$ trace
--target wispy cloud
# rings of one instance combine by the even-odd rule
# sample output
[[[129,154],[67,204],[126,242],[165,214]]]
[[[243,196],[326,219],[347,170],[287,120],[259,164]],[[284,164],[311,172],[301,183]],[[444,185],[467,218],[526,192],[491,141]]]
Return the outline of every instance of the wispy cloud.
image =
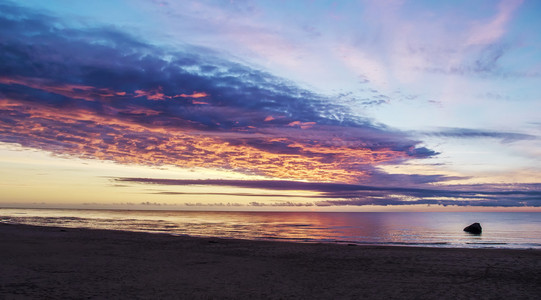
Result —
[[[467,45],[492,44],[500,40],[505,33],[509,22],[510,21],[514,11],[522,4],[523,0],[509,0],[505,1],[500,1],[497,12],[491,19],[476,23],[471,30],[467,43]]]
[[[450,138],[475,139],[485,138],[498,139],[505,143],[509,142],[534,139],[539,138],[533,135],[518,133],[510,132],[483,130],[463,128],[441,128],[440,130],[423,132],[414,132],[417,134],[428,136],[432,136]]]

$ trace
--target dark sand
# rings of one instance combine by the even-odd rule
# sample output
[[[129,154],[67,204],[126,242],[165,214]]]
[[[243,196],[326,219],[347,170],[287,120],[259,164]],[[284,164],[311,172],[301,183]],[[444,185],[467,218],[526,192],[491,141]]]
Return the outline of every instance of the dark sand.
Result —
[[[361,298],[390,299],[541,299],[541,250],[473,249],[449,249],[398,247],[356,246],[325,244],[305,244],[177,237],[165,235],[96,230],[68,229],[0,224],[0,299],[53,299],[86,298],[131,299],[135,298],[176,299],[353,299]]]

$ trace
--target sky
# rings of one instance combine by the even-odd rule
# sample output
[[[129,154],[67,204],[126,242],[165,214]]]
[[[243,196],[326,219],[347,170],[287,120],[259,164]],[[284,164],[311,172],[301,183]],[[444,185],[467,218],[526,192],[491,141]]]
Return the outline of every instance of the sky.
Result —
[[[154,0],[107,1],[29,0],[0,2],[0,207],[57,207],[216,210],[373,211],[541,211],[541,34],[541,1],[481,1],[176,1]]]

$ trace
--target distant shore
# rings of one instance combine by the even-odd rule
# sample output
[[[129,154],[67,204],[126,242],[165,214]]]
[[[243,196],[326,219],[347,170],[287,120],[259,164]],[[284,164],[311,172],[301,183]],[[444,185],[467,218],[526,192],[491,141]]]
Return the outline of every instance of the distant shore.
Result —
[[[541,292],[541,250],[424,248],[387,246],[361,246],[326,244],[306,244],[209,238],[178,237],[158,234],[0,224],[0,299],[87,298],[131,299],[136,298],[169,299],[340,299],[370,298],[375,299],[453,299],[459,298],[504,299],[538,299]]]

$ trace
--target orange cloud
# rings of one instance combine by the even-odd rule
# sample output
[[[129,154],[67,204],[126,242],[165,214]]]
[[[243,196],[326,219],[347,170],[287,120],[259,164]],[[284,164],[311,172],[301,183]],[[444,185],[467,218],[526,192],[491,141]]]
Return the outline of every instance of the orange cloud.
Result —
[[[167,96],[159,90],[153,91],[136,90],[135,92],[135,96],[136,98],[141,97],[145,97],[149,100],[161,100],[170,99],[171,97],[172,96]]]
[[[202,92],[195,92],[191,94],[183,94],[172,96],[165,95],[161,90],[161,88],[157,88],[159,89],[151,91],[137,90],[135,92],[135,97],[145,97],[149,100],[162,100],[176,98],[180,97],[185,98],[191,98],[195,99],[207,97],[210,96],[206,93]],[[195,104],[209,104],[206,102],[193,100],[192,103]]]
[[[25,146],[51,151],[56,154],[115,161],[119,163],[150,165],[174,165],[184,167],[222,168],[226,169],[278,178],[316,181],[357,182],[366,177],[362,165],[369,166],[403,158],[405,153],[386,149],[375,150],[353,145],[332,146],[315,144],[308,140],[293,141],[291,137],[275,138],[275,134],[267,137],[263,134],[256,137],[249,133],[237,133],[219,134],[179,127],[167,127],[157,126],[155,122],[147,124],[139,123],[124,116],[108,115],[100,115],[78,108],[68,110],[32,103],[22,103],[16,100],[0,99],[0,107],[4,115],[24,114],[28,116],[24,118],[0,119],[0,134],[4,141],[15,141]],[[280,143],[288,146],[279,151],[268,149],[265,145]],[[132,113],[147,113],[134,109]]]
[[[203,92],[194,92],[191,94],[182,94],[174,96],[176,99],[176,97],[189,98],[202,98],[210,96],[207,93]]]
[[[276,119],[274,117],[269,115],[270,116],[268,116],[263,120],[266,122],[268,122],[274,120]]]
[[[297,126],[301,128],[302,129],[308,129],[313,127],[316,123],[317,122],[306,122],[294,121],[290,123],[287,125],[292,127]]]

